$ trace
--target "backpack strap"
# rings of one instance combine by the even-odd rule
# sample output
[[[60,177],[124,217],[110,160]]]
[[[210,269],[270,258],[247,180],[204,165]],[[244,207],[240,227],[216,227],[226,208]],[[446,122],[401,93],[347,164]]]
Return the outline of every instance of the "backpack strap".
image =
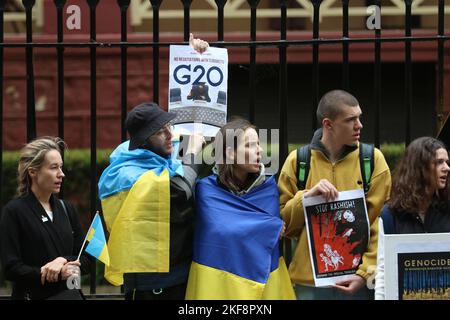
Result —
[[[363,182],[364,192],[367,196],[370,186],[370,182],[374,165],[374,145],[372,144],[360,143],[360,155],[359,153],[360,159],[360,166],[361,174]]]
[[[363,185],[365,194],[367,194],[369,190],[370,186],[370,182],[373,171],[374,163],[374,145],[372,144],[360,143],[360,166],[361,174],[363,181]],[[299,190],[305,190],[306,184],[310,168],[311,149],[309,144],[297,149],[297,186]]]
[[[297,186],[299,190],[304,190],[306,186],[306,182],[308,177],[310,166],[311,153],[311,149],[309,144],[306,145],[301,147],[297,149]]]

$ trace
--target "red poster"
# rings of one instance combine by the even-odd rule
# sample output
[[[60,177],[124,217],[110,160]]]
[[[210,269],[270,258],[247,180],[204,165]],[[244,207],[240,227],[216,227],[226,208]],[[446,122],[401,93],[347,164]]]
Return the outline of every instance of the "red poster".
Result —
[[[361,261],[362,254],[366,251],[369,237],[369,225],[364,196],[362,190],[341,192],[339,198],[333,202],[325,202],[322,197],[307,198],[303,200],[310,247],[310,254],[316,281],[316,286],[323,286],[332,284],[336,282],[336,278],[355,273]]]

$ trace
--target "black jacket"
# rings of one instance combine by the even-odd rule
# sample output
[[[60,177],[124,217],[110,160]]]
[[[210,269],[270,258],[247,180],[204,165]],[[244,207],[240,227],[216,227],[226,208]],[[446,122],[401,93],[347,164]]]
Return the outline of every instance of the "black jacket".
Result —
[[[386,204],[384,207],[381,214],[383,220],[384,234],[403,234],[426,233],[445,233],[450,232],[450,214],[449,210],[444,208],[436,203],[433,203],[429,208],[425,215],[424,221],[423,223],[420,217],[417,213],[393,212]]]
[[[3,209],[0,221],[0,255],[3,269],[7,279],[13,282],[12,299],[44,299],[67,288],[66,281],[60,281],[56,283],[46,283],[42,285],[40,281],[40,268],[57,257],[63,257],[70,261],[76,260],[84,238],[78,216],[73,206],[66,202],[67,216],[59,200],[52,195],[50,201],[53,214],[53,223],[49,218],[45,210],[31,191],[28,195],[11,200]],[[87,273],[89,269],[89,258],[83,254],[80,259],[82,274]]]

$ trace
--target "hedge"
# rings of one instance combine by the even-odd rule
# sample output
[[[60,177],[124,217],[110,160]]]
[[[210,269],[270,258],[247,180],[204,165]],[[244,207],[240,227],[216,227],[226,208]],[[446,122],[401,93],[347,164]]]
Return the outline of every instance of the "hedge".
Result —
[[[385,143],[387,144],[382,144],[380,148],[382,152],[391,171],[395,168],[395,165],[397,161],[401,156],[404,152],[405,148],[404,144],[389,144]],[[291,151],[303,145],[301,144],[289,144],[289,151]]]
[[[64,170],[66,177],[64,184],[64,190],[65,198],[75,205],[80,215],[81,222],[85,233],[89,226],[91,218],[89,213],[90,207],[90,150],[74,150],[66,151],[64,163]],[[2,206],[14,196],[17,185],[17,164],[19,153],[7,151],[3,153],[3,181],[0,194]],[[391,170],[393,169],[397,160],[402,155],[404,148],[404,144],[383,144],[381,149]],[[109,155],[112,151],[111,149],[97,150],[97,176],[98,178],[109,163]],[[97,266],[97,284],[105,283],[103,276],[103,268],[100,262]],[[301,144],[290,144],[289,151],[296,149]],[[210,168],[205,168],[201,175],[204,176],[210,173]],[[0,287],[4,280],[2,274],[0,274]],[[87,279],[83,276],[83,284],[87,283]]]
[[[87,231],[91,218],[89,214],[90,206],[90,150],[74,150],[66,151],[64,162],[64,172],[66,176],[64,180],[64,194],[66,199],[75,205],[80,215],[81,222],[84,230]],[[17,165],[19,154],[18,152],[3,152],[3,181],[1,189],[1,207],[16,195],[17,184]],[[98,150],[97,155],[97,160],[98,166],[97,174],[98,178],[109,163],[109,155],[112,150]]]
[[[90,150],[74,150],[66,151],[64,163],[64,170],[66,177],[64,184],[64,193],[67,199],[75,204],[80,213],[85,213],[80,215],[87,218],[82,220],[83,226],[88,227],[89,221],[89,215],[87,214],[90,208],[89,202],[90,200]],[[1,190],[1,207],[14,196],[17,185],[17,168],[18,152],[11,152],[7,151],[3,153],[3,182]],[[381,149],[391,170],[393,169],[397,160],[404,151],[404,144],[382,144]],[[109,162],[109,155],[112,149],[103,149],[97,151],[97,177],[99,177]],[[300,146],[299,144],[289,144],[289,152]],[[204,174],[206,176],[207,170]]]

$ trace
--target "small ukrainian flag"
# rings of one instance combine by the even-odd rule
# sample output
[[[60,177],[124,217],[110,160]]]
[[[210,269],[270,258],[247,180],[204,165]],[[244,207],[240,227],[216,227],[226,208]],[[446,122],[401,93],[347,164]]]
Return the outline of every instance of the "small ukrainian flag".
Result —
[[[87,241],[89,242],[85,250],[91,255],[102,262],[109,267],[110,260],[106,240],[101,220],[100,215],[96,213],[87,235]]]

